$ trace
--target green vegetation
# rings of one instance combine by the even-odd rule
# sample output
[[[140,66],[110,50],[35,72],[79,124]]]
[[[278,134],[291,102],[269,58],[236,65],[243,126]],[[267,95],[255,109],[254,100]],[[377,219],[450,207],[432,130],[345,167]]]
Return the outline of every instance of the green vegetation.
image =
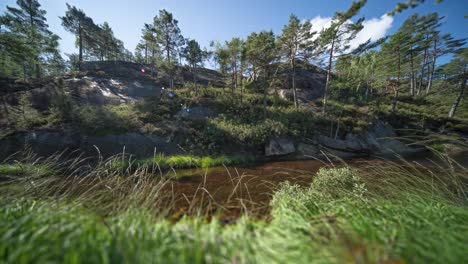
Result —
[[[32,175],[39,176],[46,176],[51,175],[54,171],[53,169],[46,165],[35,164],[19,163],[14,163],[12,164],[0,164],[0,176],[34,176]]]
[[[155,157],[143,160],[138,160],[134,162],[137,167],[141,166],[152,167],[156,167],[164,171],[175,169],[200,168],[207,168],[219,166],[246,165],[251,164],[257,160],[251,155],[247,154],[243,155],[223,155],[214,157],[208,156],[202,156],[202,157],[190,155],[178,155],[166,156],[163,154],[159,154],[155,156]],[[125,167],[130,165],[130,162],[121,162],[121,158],[115,158],[114,163],[115,167]]]
[[[169,211],[157,207],[168,204],[163,202],[163,186],[167,183],[148,179],[139,171],[125,179],[108,171],[97,168],[80,181],[38,179],[37,184],[29,188],[28,192],[0,198],[0,259],[8,263],[48,262],[125,263],[142,263],[154,261],[168,263],[202,263],[211,262],[262,263],[293,262],[297,263],[390,262],[435,262],[458,263],[464,259],[468,235],[465,185],[466,170],[457,166],[443,171],[431,171],[419,165],[399,161],[403,166],[393,162],[368,164],[358,169],[347,167],[323,168],[314,177],[309,187],[302,187],[286,182],[272,196],[270,221],[242,216],[232,224],[226,225],[217,216],[208,220],[198,213],[193,216],[187,216],[174,223],[166,220]],[[27,184],[26,180],[14,184]],[[190,159],[185,156],[177,159]],[[86,191],[91,187],[93,192]]]
[[[17,0],[15,7],[8,6],[0,18],[0,84],[9,86],[0,92],[0,141],[8,137],[8,149],[30,142],[27,136],[23,141],[14,137],[16,132],[43,129],[96,136],[131,132],[145,134],[182,149],[186,155],[157,154],[147,159],[134,159],[130,153],[109,157],[67,159],[61,154],[38,158],[30,152],[14,154],[0,164],[0,262],[11,263],[415,263],[465,263],[468,240],[468,170],[443,153],[456,148],[467,151],[468,118],[465,88],[467,83],[468,53],[465,39],[457,39],[441,29],[445,19],[437,13],[411,15],[387,38],[353,45],[367,21],[358,17],[367,0],[355,0],[347,10],[335,12],[328,26],[316,33],[309,19],[292,14],[281,32],[265,31],[251,32],[246,39],[235,37],[224,42],[212,41],[209,50],[201,47],[197,40],[184,38],[175,15],[164,9],[145,25],[134,54],[127,50],[107,22],[99,25],[80,8],[69,5],[60,19],[65,30],[73,34],[78,51],[65,61],[59,49],[59,37],[50,31],[38,0]],[[401,139],[424,145],[435,153],[431,162],[387,161],[376,160],[324,165],[313,177],[308,172],[284,171],[268,164],[261,169],[274,171],[270,182],[261,175],[245,175],[251,168],[240,172],[226,167],[226,177],[212,177],[205,168],[250,165],[265,154],[265,146],[273,137],[284,137],[295,144],[308,142],[320,135],[335,139],[364,138],[358,141],[338,141],[336,150],[363,152],[380,147],[371,134],[375,124],[388,123],[397,130]],[[115,74],[122,81],[118,88],[129,100],[100,100],[110,95],[98,89],[115,75],[102,69],[83,71],[83,61],[108,61],[131,61],[132,72]],[[151,84],[152,97],[134,97],[126,82],[139,88]],[[397,5],[392,14],[420,5],[425,0],[409,0]],[[218,72],[200,68],[210,60]],[[452,58],[447,64],[438,65],[441,56]],[[220,188],[210,193],[209,183]],[[99,100],[90,100],[94,93],[99,93]],[[312,65],[318,62],[327,69]]]

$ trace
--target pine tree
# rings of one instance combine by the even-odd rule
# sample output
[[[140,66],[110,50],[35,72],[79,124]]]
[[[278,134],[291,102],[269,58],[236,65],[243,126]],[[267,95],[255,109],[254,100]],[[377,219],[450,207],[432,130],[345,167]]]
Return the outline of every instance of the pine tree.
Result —
[[[231,71],[232,75],[231,73],[232,92],[234,95],[234,91],[237,90],[238,86],[238,82],[239,76],[238,76],[241,60],[243,46],[244,42],[239,38],[234,38],[227,42],[226,43],[227,51],[229,55],[229,64]]]
[[[170,77],[170,85],[173,90],[174,86],[173,72],[174,68],[174,62],[178,62],[176,58],[178,48],[184,43],[184,39],[178,26],[178,22],[171,13],[163,9],[159,11],[159,16],[155,16],[153,23],[156,36],[156,41],[161,48],[164,53],[165,57],[165,62],[168,73]]]
[[[276,59],[277,55],[276,48],[275,37],[272,31],[262,31],[256,34],[255,32],[248,36],[245,46],[246,50],[246,58],[253,67],[258,68],[258,71],[263,73],[264,80],[263,83],[263,109],[264,115],[266,118],[266,107],[267,103],[266,99],[267,91],[269,87],[268,82],[270,75],[270,66],[272,62]]]
[[[296,61],[298,59],[308,59],[311,55],[311,51],[314,50],[314,45],[315,43],[312,39],[316,32],[312,32],[312,24],[308,21],[301,23],[297,16],[291,14],[288,25],[284,27],[281,35],[278,40],[278,47],[282,56],[286,58],[289,63],[291,72],[291,80],[293,92],[294,102],[296,109],[298,105],[297,93],[295,83]]]
[[[82,9],[78,9],[74,6],[67,5],[67,9],[66,13],[64,17],[60,17],[62,21],[62,26],[68,31],[76,35],[76,42],[78,46],[79,50],[78,57],[78,69],[81,70],[81,66],[83,61],[83,57],[84,43],[87,34],[89,36],[90,31],[92,31],[94,25],[95,25],[91,18],[86,15]]]
[[[206,52],[202,51],[199,44],[196,40],[189,40],[187,41],[187,45],[183,50],[183,55],[186,60],[190,66],[191,71],[195,88],[195,93],[197,97],[198,95],[198,87],[196,78],[196,74],[195,72],[198,65],[201,64],[206,56]]]
[[[26,74],[27,69],[29,65],[31,68],[30,72],[34,72],[35,78],[40,78],[42,74],[42,66],[45,62],[46,57],[51,55],[60,56],[58,49],[58,36],[57,36],[48,30],[48,25],[45,17],[46,11],[41,9],[40,3],[36,0],[17,0],[16,2],[18,7],[13,7],[7,6],[7,11],[3,17],[2,15],[2,24],[14,35],[23,40],[13,42],[23,42],[21,46],[27,46],[26,56],[24,56],[23,69],[25,75],[33,75],[31,74]]]
[[[444,65],[440,66],[439,70],[443,73],[450,82],[457,84],[458,94],[453,103],[448,114],[448,118],[453,118],[458,107],[464,95],[465,88],[467,84],[468,78],[468,48],[464,48],[457,51],[452,60],[448,63]]]
[[[355,22],[350,22],[350,19],[356,15],[365,4],[367,0],[359,0],[361,1],[354,2],[350,8],[345,12],[336,12],[332,20],[332,24],[320,33],[320,39],[322,48],[325,53],[328,53],[328,59],[326,83],[323,100],[323,111],[326,112],[327,108],[330,83],[331,79],[332,67],[336,54],[342,54],[350,49],[349,42],[356,37],[356,34],[363,28],[362,23],[364,19],[360,18]]]

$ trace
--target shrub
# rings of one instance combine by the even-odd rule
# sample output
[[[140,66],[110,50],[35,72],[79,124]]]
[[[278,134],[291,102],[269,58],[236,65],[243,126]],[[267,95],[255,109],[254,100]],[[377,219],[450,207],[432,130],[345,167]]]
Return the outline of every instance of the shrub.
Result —
[[[47,123],[47,119],[39,111],[32,107],[29,96],[25,93],[20,96],[19,101],[17,106],[13,108],[11,112],[11,116],[13,121],[13,124],[16,129],[29,129],[33,127]]]
[[[85,106],[79,107],[77,114],[77,121],[82,128],[100,131],[106,131],[113,132],[126,131],[142,127],[144,123],[139,120],[138,113],[134,110],[133,105],[120,105],[116,106],[110,105],[105,106]]]
[[[365,184],[359,176],[357,171],[348,167],[343,167],[341,168],[335,168],[331,169],[327,168],[321,168],[315,176],[311,185],[312,190],[317,192],[326,197],[335,198],[339,198],[344,196],[353,195],[361,196],[365,193],[366,189]]]

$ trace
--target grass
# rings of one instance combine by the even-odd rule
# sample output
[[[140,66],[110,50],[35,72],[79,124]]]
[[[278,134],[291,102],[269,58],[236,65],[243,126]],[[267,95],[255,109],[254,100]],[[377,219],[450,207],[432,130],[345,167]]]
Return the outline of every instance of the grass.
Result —
[[[23,163],[14,163],[12,164],[0,164],[0,177],[1,175],[10,176],[34,176],[32,175],[40,176],[44,176],[51,175],[54,171],[52,168],[46,165],[33,164]]]
[[[103,164],[91,169],[81,176],[65,175],[61,178],[40,178],[32,187],[26,177],[13,183],[28,185],[25,192],[7,196],[0,195],[0,259],[6,263],[54,262],[71,263],[318,263],[462,263],[466,257],[466,245],[468,241],[468,211],[466,207],[466,170],[447,158],[445,163],[438,163],[440,167],[427,167],[407,161],[363,163],[358,169],[347,166],[323,168],[316,174],[307,188],[286,182],[272,195],[269,218],[250,218],[248,212],[233,223],[226,225],[221,218],[206,218],[201,208],[175,222],[170,221],[171,196],[164,197],[162,191],[168,182],[147,175],[143,168],[123,177],[117,170],[111,170]],[[177,157],[187,165],[194,161],[186,157]],[[83,167],[75,162],[74,169]]]
[[[142,165],[150,167],[152,166],[156,166],[163,170],[177,169],[198,168],[207,168],[225,165],[225,166],[240,165],[247,165],[251,164],[255,161],[255,157],[251,155],[247,154],[243,155],[220,155],[215,157],[209,156],[178,155],[168,156],[161,154],[155,155],[155,157],[140,161],[136,161],[136,164],[140,166]]]

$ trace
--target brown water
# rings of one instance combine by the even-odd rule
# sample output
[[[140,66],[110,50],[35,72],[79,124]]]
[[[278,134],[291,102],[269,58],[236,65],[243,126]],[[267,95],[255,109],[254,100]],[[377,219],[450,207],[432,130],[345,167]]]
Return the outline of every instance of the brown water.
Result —
[[[332,163],[315,160],[303,160],[301,161],[275,161],[251,167],[217,167],[205,169],[180,170],[176,172],[180,178],[171,182],[165,189],[173,193],[177,209],[176,216],[184,214],[194,208],[212,208],[222,209],[230,217],[235,217],[242,211],[247,211],[256,214],[265,214],[268,210],[268,205],[274,192],[282,182],[288,181],[305,187],[311,183],[313,175],[321,168],[327,166],[338,166],[343,164],[339,162]],[[426,155],[413,157],[407,161],[429,167],[443,166],[442,162],[435,157]],[[360,159],[347,160],[346,164],[353,166],[360,167],[364,164],[375,163],[387,163],[388,161],[376,158],[372,159]],[[451,157],[464,166],[468,166],[467,152],[463,152]]]
[[[312,160],[305,160],[301,161],[281,161],[271,162],[251,167],[217,167],[206,169],[178,170],[178,176],[183,175],[180,179],[171,181],[171,184],[166,186],[166,190],[175,193],[176,212],[175,215],[176,218],[184,214],[192,208],[200,208],[200,205],[208,210],[207,213],[211,213],[209,208],[215,208],[224,212],[227,219],[236,218],[243,211],[258,215],[264,215],[268,210],[268,205],[271,199],[273,192],[278,188],[281,183],[286,181],[303,186],[307,186],[311,183],[313,175],[321,168],[328,165],[322,161]],[[361,160],[354,160],[350,163],[358,164]]]

